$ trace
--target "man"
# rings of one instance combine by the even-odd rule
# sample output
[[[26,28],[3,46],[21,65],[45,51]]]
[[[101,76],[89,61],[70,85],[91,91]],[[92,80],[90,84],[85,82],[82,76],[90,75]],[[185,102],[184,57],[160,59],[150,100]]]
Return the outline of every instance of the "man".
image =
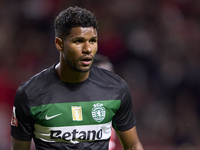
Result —
[[[18,89],[16,93],[13,109],[13,116],[11,124],[12,146],[12,150],[30,150],[31,140],[33,138],[35,143],[36,149],[43,150],[58,149],[65,150],[74,149],[89,150],[87,149],[101,150],[108,149],[108,145],[111,134],[111,124],[114,127],[120,139],[124,149],[143,150],[142,146],[138,138],[135,125],[136,123],[132,108],[131,97],[129,89],[126,83],[120,77],[109,71],[93,66],[92,63],[97,50],[97,22],[94,15],[90,12],[84,9],[77,7],[70,7],[59,14],[55,20],[55,45],[60,53],[60,62],[34,76],[28,81],[24,82]]]

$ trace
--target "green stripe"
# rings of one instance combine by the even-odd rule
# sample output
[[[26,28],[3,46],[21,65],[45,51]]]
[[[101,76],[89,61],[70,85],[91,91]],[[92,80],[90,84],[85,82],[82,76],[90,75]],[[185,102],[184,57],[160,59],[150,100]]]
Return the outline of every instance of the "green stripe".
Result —
[[[104,101],[91,101],[81,102],[61,103],[56,103],[43,105],[32,107],[31,108],[32,117],[36,120],[36,123],[42,126],[51,127],[71,126],[84,125],[94,124],[98,124],[107,123],[111,121],[116,112],[120,106],[121,102],[120,100],[106,100]],[[105,119],[100,122],[95,121],[92,116],[92,111],[93,105],[98,103],[102,104],[105,109]],[[83,120],[81,121],[73,121],[72,116],[72,112],[71,107],[73,106],[81,106],[82,110],[82,116]],[[50,116],[59,115],[49,120],[46,120],[45,118],[46,114],[49,118]]]

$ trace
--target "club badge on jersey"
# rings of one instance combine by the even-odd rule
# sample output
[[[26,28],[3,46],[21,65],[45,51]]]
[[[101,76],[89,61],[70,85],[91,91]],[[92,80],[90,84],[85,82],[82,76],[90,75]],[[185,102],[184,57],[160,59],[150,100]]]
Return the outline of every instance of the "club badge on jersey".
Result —
[[[92,109],[92,115],[93,119],[99,123],[103,121],[105,117],[106,113],[105,108],[104,109],[103,104],[101,104],[98,103],[93,105],[94,107]]]

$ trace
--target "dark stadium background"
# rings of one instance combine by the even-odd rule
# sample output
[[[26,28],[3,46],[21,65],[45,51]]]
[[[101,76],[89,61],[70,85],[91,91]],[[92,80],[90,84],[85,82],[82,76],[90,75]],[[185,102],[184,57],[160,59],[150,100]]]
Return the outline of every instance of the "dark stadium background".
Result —
[[[10,122],[14,97],[17,87],[24,81],[43,69],[48,67],[57,62],[59,54],[54,45],[54,38],[53,21],[58,12],[70,6],[81,6],[95,13],[99,22],[99,49],[98,53],[108,57],[113,64],[116,73],[126,80],[130,87],[133,99],[133,105],[137,121],[137,126],[139,137],[145,149],[146,150],[196,150],[200,149],[200,47],[200,0],[86,0],[82,1],[78,0],[0,0],[0,131],[0,149],[5,150],[10,149]],[[122,150],[117,141],[115,150]]]

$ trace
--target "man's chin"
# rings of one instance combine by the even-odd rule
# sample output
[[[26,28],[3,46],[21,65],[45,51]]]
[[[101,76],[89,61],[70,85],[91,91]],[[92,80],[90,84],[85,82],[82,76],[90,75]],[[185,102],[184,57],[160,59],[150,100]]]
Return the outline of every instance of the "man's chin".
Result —
[[[76,68],[76,71],[80,72],[85,73],[90,71],[91,66],[86,66],[84,67]]]

